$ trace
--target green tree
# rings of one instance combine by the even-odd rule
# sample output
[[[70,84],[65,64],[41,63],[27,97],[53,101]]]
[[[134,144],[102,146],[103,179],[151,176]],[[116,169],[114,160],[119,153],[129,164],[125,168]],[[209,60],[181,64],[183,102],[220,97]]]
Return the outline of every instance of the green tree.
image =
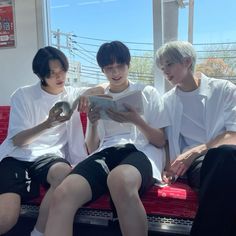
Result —
[[[144,53],[143,55],[139,56],[132,56],[131,64],[129,72],[129,74],[132,79],[132,80],[141,82],[143,83],[152,85],[154,83],[153,78],[153,54],[148,52],[149,53]]]

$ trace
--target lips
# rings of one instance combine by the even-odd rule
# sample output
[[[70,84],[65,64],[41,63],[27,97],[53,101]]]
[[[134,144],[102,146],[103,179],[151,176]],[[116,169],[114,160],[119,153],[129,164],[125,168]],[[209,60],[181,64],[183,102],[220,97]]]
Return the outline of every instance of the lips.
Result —
[[[111,78],[116,81],[123,79],[122,78],[122,77],[117,77],[115,78]]]
[[[62,82],[58,82],[57,85],[60,85],[58,86],[63,85],[64,85],[64,81],[60,81]]]

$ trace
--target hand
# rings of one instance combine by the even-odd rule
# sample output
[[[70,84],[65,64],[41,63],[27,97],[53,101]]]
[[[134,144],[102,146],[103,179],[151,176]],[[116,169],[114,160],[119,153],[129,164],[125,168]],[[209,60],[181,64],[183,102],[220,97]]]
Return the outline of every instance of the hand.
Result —
[[[132,123],[136,124],[141,117],[140,116],[135,109],[133,109],[130,105],[126,104],[123,105],[126,107],[127,111],[121,112],[116,111],[112,109],[108,109],[106,112],[109,117],[110,118],[115,121],[121,123]]]
[[[172,172],[168,170],[169,171],[164,171],[162,175],[162,178],[163,182],[169,185],[173,183],[178,179],[178,175],[176,175]]]
[[[78,97],[73,103],[72,111],[74,111],[78,105],[78,111],[81,112],[86,112],[87,114],[89,107],[88,109],[89,105],[89,101],[88,96],[82,95]]]
[[[195,159],[200,156],[205,154],[207,148],[205,144],[204,144],[197,146],[188,150],[177,157],[176,160],[171,163],[170,170],[171,171],[176,175],[181,176],[187,171]]]
[[[47,125],[50,127],[56,126],[70,119],[72,114],[72,111],[66,115],[64,116],[62,115],[63,111],[61,108],[58,108],[54,106],[54,108],[53,106],[49,112],[49,115],[46,121]]]
[[[100,118],[100,114],[99,109],[100,108],[91,106],[90,105],[89,110],[87,114],[89,120],[92,125],[97,124],[97,122]]]

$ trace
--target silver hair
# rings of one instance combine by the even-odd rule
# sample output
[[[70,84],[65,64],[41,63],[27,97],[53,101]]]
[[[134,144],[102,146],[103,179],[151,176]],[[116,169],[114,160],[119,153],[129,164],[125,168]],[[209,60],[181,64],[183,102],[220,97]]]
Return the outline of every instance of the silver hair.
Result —
[[[192,62],[191,69],[192,72],[194,72],[196,62],[196,58],[197,58],[195,49],[194,49],[192,44],[186,41],[171,41],[166,43],[159,48],[156,53],[156,63],[159,68],[160,68],[162,61],[167,61],[170,63],[180,63],[182,64],[185,58],[190,58]]]

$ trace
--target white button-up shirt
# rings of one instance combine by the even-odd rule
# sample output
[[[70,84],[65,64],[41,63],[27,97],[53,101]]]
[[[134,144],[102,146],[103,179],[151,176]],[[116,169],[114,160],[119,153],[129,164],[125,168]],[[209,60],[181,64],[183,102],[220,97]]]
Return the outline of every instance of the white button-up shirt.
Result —
[[[226,131],[236,131],[236,86],[231,82],[226,80],[209,78],[202,74],[199,95],[203,97],[203,101],[205,108],[205,119],[206,138],[207,142],[213,139],[217,136]],[[171,161],[175,160],[180,153],[180,147],[179,143],[181,122],[182,118],[183,110],[183,106],[177,94],[177,88],[175,87],[164,95],[164,100],[166,108],[169,113],[172,125],[166,128],[166,131],[169,142],[170,159]],[[194,110],[194,103],[193,108]]]

